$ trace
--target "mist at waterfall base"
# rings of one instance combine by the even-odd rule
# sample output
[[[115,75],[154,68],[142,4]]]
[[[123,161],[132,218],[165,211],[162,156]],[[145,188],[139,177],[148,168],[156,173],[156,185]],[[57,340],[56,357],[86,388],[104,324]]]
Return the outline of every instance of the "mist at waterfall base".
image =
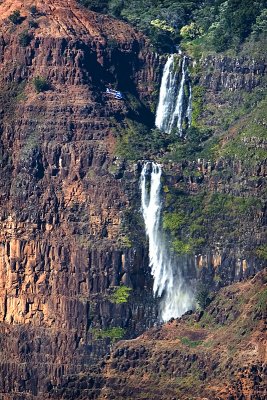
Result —
[[[188,74],[186,56],[182,57],[181,69],[181,73],[179,74],[175,65],[175,55],[171,54],[168,58],[164,68],[161,82],[158,106],[157,108],[155,124],[160,130],[167,133],[171,133],[173,129],[178,128],[179,135],[182,136],[183,132],[183,124],[185,121],[190,128],[191,123],[192,103],[192,93],[190,81],[188,79]],[[185,87],[187,83],[189,94],[188,99],[185,95]],[[181,78],[179,82],[179,77]]]
[[[153,288],[154,295],[160,297],[160,309],[159,311],[160,317],[164,322],[180,316],[190,309],[194,308],[194,290],[192,282],[189,277],[187,264],[183,258],[175,256],[165,241],[164,234],[161,228],[161,206],[162,202],[161,195],[161,179],[162,171],[161,166],[153,162],[146,162],[142,168],[141,179],[141,191],[142,211],[149,243],[149,256],[151,272],[154,279]]]

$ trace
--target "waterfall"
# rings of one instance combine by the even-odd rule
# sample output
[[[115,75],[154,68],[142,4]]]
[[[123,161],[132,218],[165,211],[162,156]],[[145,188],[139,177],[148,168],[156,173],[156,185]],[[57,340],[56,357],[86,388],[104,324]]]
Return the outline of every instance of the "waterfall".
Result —
[[[161,228],[161,179],[162,171],[161,166],[153,162],[146,162],[143,167],[141,175],[141,191],[142,211],[149,243],[149,256],[151,272],[154,279],[153,289],[154,295],[160,297],[160,316],[163,321],[167,321],[172,317],[176,318],[193,307],[194,299],[194,294],[190,282],[186,279],[187,267],[185,260],[179,259],[172,254],[164,239],[164,235]]]
[[[185,65],[186,61],[186,57],[184,55],[182,63],[182,78],[181,80],[177,98],[175,107],[174,111],[172,115],[170,127],[173,127],[175,124],[175,119],[177,122],[177,127],[179,131],[180,136],[182,136],[182,132],[183,112],[183,106],[184,92],[184,88],[186,72]]]
[[[188,73],[186,65],[186,56],[183,57],[181,69],[181,80],[178,82],[179,75],[175,68],[175,62],[174,53],[168,57],[168,58],[164,68],[161,84],[159,98],[158,107],[157,107],[155,124],[157,128],[167,133],[171,133],[174,128],[178,128],[179,135],[182,136],[183,130],[183,122],[186,116],[188,118],[188,112],[190,113],[191,106],[190,105],[192,98],[190,100],[191,86],[189,88],[189,96],[186,115],[184,112],[184,93],[186,78]]]
[[[192,122],[192,90],[191,83],[189,83],[189,94],[188,105],[186,115],[188,123],[188,127],[190,127]]]
[[[176,88],[175,84],[177,79],[177,74],[174,70],[174,56],[173,54],[169,56],[164,68],[161,84],[160,90],[158,107],[157,108],[155,124],[160,130],[170,133],[170,122],[174,107],[175,103],[176,93]]]

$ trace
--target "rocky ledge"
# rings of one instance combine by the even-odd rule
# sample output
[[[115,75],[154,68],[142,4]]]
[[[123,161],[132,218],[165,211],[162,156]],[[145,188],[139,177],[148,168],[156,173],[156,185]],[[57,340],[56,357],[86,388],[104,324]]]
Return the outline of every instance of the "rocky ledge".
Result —
[[[267,392],[267,355],[266,351],[267,307],[267,270],[265,269],[254,277],[242,282],[231,285],[219,291],[212,299],[206,310],[195,313],[190,312],[179,319],[171,321],[163,326],[152,328],[137,339],[117,344],[103,366],[103,374],[106,381],[99,398],[104,399],[150,399],[187,400],[191,399],[200,400],[208,399],[229,400],[245,399],[258,400],[266,400]]]

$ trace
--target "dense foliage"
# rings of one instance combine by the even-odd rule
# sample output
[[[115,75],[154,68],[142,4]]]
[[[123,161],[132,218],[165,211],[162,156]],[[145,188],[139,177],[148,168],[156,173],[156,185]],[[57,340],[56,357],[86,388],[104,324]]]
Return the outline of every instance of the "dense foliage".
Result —
[[[21,20],[22,22],[22,16],[21,18],[20,11],[18,10],[16,10],[10,14],[9,19],[12,23],[16,25],[20,24]]]
[[[126,286],[122,285],[122,286],[116,288],[110,299],[112,303],[117,304],[127,303],[128,300],[130,296],[130,293],[132,289]]]
[[[34,78],[33,83],[35,88],[37,92],[38,93],[43,92],[50,89],[50,86],[46,79],[42,77],[38,76]]]
[[[262,211],[262,206],[261,201],[252,197],[245,198],[222,193],[209,193],[204,190],[193,196],[182,190],[182,185],[178,189],[165,186],[165,198],[166,210],[163,216],[163,228],[168,233],[171,240],[173,250],[178,254],[197,254],[205,246],[210,246],[213,244],[209,240],[211,239],[210,232],[212,232],[212,241],[219,243],[221,237],[224,237],[225,232],[229,232],[224,242],[225,247],[230,243],[238,243],[245,225],[247,231],[250,225],[251,217]],[[262,252],[259,248],[257,255],[262,257]],[[225,174],[224,170],[221,174]]]
[[[201,2],[194,0],[134,0],[130,2],[123,0],[78,0],[81,4],[94,11],[111,14],[115,17],[129,22],[147,34],[151,39],[155,46],[163,51],[167,51],[179,44],[182,40],[187,41],[195,40],[201,36],[205,45],[217,51],[223,51],[229,48],[239,46],[252,33],[256,35],[266,33],[267,19],[266,0],[205,0]]]

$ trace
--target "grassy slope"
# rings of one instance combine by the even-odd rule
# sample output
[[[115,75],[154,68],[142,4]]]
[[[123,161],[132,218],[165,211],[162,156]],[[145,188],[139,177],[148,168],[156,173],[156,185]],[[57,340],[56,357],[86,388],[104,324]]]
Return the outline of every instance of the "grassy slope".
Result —
[[[247,396],[257,393],[262,400],[266,394],[266,377],[260,369],[267,360],[266,346],[267,288],[267,269],[252,279],[241,283],[237,283],[221,290],[215,297],[203,314],[192,314],[164,325],[160,328],[153,328],[137,339],[117,344],[111,358],[107,361],[106,370],[107,386],[104,392],[111,395],[115,389],[116,399],[171,399],[175,398],[184,399],[193,399],[212,398],[228,399],[231,393],[235,396],[243,394]]]

